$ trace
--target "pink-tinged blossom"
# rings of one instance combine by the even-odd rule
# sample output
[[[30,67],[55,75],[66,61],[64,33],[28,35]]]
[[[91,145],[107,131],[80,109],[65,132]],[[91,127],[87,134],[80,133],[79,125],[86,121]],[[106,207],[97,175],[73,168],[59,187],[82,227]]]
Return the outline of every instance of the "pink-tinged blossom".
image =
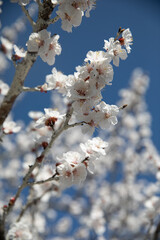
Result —
[[[85,61],[86,62],[90,62],[89,66],[87,66],[88,70],[90,74],[90,78],[96,80],[96,88],[102,89],[106,84],[110,86],[113,79],[113,69],[110,63],[111,59],[111,57],[106,53],[102,51],[98,51],[94,52],[93,51],[89,51],[86,56]]]
[[[45,43],[46,47],[46,51],[39,54],[43,61],[48,63],[49,65],[53,65],[55,61],[55,57],[56,55],[60,55],[61,53],[61,49],[62,51],[60,44],[58,43],[59,35],[54,35],[54,36],[48,39],[46,39]]]
[[[21,126],[19,126],[13,121],[5,121],[3,124],[3,125],[2,129],[5,134],[10,134],[19,132],[21,130]]]
[[[43,61],[48,63],[49,65],[53,65],[55,61],[55,56],[61,54],[61,49],[62,51],[60,44],[58,43],[59,35],[55,35],[52,37],[51,38],[51,33],[45,29],[37,33],[33,33],[31,34],[27,43],[28,51],[31,52],[37,52],[40,57],[41,57]]]
[[[125,29],[122,33],[122,38],[120,39],[119,40],[121,44],[125,46],[128,53],[130,53],[131,49],[130,45],[134,44],[132,43],[133,41],[132,34],[129,28]]]
[[[9,88],[8,84],[4,83],[1,79],[0,82],[0,94],[2,95],[6,95],[8,92]]]
[[[67,79],[67,76],[65,75],[61,72],[56,70],[56,68],[53,68],[52,70],[52,74],[47,75],[46,78],[46,83],[48,84],[48,88],[49,90],[56,89],[61,93],[63,94],[66,93],[66,87],[65,87]]]
[[[119,108],[115,105],[109,105],[102,101],[99,105],[96,106],[94,110],[96,114],[95,115],[95,122],[97,122],[97,123],[102,129],[106,129],[110,127],[112,125],[116,125],[118,123],[117,116],[119,112]]]
[[[71,100],[73,101],[81,99],[89,99],[95,96],[99,95],[99,90],[97,90],[93,84],[90,84],[90,82],[86,81],[87,82],[79,80],[75,82],[75,84],[69,89],[68,87],[69,92],[67,93],[68,97],[69,95],[71,96]]]
[[[99,159],[101,156],[105,156],[106,154],[106,148],[108,147],[108,143],[102,140],[101,138],[97,137],[96,138],[92,138],[92,139],[87,141],[85,144],[83,143],[80,144],[81,149],[83,153],[84,153],[86,158],[90,158],[89,159],[86,163],[88,171],[93,174],[94,172],[95,166],[94,161]]]
[[[27,224],[22,222],[17,222],[13,224],[7,234],[6,239],[8,240],[12,239],[13,240],[32,240],[33,238],[33,237],[29,228]]]
[[[113,64],[118,67],[119,65],[119,58],[123,60],[125,60],[127,58],[127,54],[125,49],[122,49],[120,42],[118,40],[116,41],[115,42],[114,38],[110,38],[109,41],[105,40],[104,41],[105,43],[104,48],[107,52],[108,56],[113,60]]]
[[[40,54],[46,51],[46,47],[45,43],[46,39],[50,38],[50,36],[51,34],[45,29],[37,33],[32,33],[29,37],[29,41],[28,39],[27,45],[26,43],[29,52],[38,52]]]
[[[64,115],[62,115],[56,110],[54,110],[50,108],[46,108],[44,109],[45,113],[45,114],[36,121],[35,126],[35,127],[40,128],[45,126],[50,127],[54,127],[54,129],[56,124],[57,126],[57,122],[62,121],[64,119]]]
[[[56,171],[59,177],[60,188],[63,189],[69,187],[74,184],[80,184],[86,179],[87,173],[85,164],[81,161],[83,161],[83,156],[80,154],[81,153],[69,151],[71,152],[64,153],[62,157],[56,159],[60,162],[58,162],[56,167]]]
[[[73,7],[72,4],[74,2],[70,1],[64,1],[66,2],[62,2],[59,7],[57,12],[56,12],[59,17],[61,18],[62,22],[62,29],[68,32],[72,32],[72,26],[76,27],[80,25],[82,20],[83,12],[78,8]]]
[[[80,144],[80,146],[82,150],[86,155],[87,156],[91,156],[93,153],[93,155],[95,154],[102,155],[106,155],[106,148],[108,147],[108,143],[102,140],[101,138],[97,137],[96,138],[92,138],[91,140],[89,139],[85,144],[83,143]]]

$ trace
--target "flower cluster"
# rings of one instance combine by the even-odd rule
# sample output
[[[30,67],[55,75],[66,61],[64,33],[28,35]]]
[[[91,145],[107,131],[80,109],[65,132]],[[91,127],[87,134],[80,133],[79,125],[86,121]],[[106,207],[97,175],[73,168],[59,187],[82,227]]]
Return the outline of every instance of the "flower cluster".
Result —
[[[81,150],[81,152],[75,152],[71,151],[63,154],[62,157],[57,157],[58,162],[56,165],[56,172],[58,176],[60,185],[59,187],[60,189],[64,189],[74,184],[79,184],[83,182],[86,178],[87,174],[87,170],[91,173],[95,172],[94,171],[94,162],[100,158],[100,156],[105,156],[106,154],[106,148],[108,147],[108,143],[103,141],[101,138],[97,137],[98,138],[93,138],[92,140],[88,140],[85,144],[80,144]]]
[[[95,127],[99,126],[103,129],[107,129],[110,125],[114,125],[118,122],[116,117],[119,111],[118,107],[114,105],[109,105],[102,101],[101,90],[107,85],[111,85],[113,78],[113,68],[111,64],[111,60],[117,67],[119,64],[119,58],[126,59],[127,55],[126,49],[130,53],[130,46],[132,43],[132,37],[131,33],[129,29],[122,30],[122,36],[119,40],[115,40],[112,38],[108,41],[105,40],[105,45],[104,47],[106,51],[95,51],[97,52],[89,51],[87,54],[85,60],[85,65],[76,67],[76,72],[72,75],[67,76],[53,68],[52,73],[46,77],[45,89],[49,90],[53,89],[57,89],[61,93],[71,102],[74,110],[74,114],[77,121],[81,121],[87,123],[89,127],[88,131],[94,132]],[[121,43],[123,38],[123,44]],[[122,47],[124,46],[126,50]]]
[[[33,33],[31,34],[27,43],[28,52],[34,52],[38,53],[38,54],[45,63],[46,61],[49,65],[53,65],[55,61],[55,56],[61,54],[61,47],[59,43],[58,44],[59,35],[50,36],[52,34],[45,29],[37,33]]]

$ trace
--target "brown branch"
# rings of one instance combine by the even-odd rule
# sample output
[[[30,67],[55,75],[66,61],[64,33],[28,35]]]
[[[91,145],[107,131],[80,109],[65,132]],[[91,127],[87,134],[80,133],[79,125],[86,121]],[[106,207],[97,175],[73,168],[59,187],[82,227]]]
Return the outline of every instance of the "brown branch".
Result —
[[[8,115],[11,110],[13,105],[15,101],[22,91],[22,87],[24,83],[26,77],[28,73],[35,61],[37,57],[37,55],[36,53],[32,54],[31,53],[27,53],[26,57],[24,58],[22,62],[18,64],[12,84],[7,94],[4,98],[2,103],[0,107],[0,127],[1,127]]]
[[[27,9],[22,5],[21,6],[22,10],[28,19],[32,27],[34,28],[35,24],[36,24],[31,17]]]
[[[54,142],[63,131],[69,128],[70,128],[70,124],[69,126],[68,123],[72,115],[73,110],[70,104],[68,107],[68,110],[66,114],[66,118],[65,120],[57,131],[53,131],[53,133],[51,137],[50,141],[47,147],[44,149],[39,157],[37,157],[34,164],[29,166],[29,169],[25,176],[24,176],[22,184],[19,187],[16,193],[14,198],[14,202],[9,202],[8,206],[7,207],[4,212],[4,217],[3,219],[7,216],[12,209],[15,204],[15,203],[17,199],[20,195],[23,189],[27,186],[28,186],[28,181],[33,171],[37,166],[41,165],[42,162],[47,155],[52,146]],[[71,127],[73,127],[72,124]]]

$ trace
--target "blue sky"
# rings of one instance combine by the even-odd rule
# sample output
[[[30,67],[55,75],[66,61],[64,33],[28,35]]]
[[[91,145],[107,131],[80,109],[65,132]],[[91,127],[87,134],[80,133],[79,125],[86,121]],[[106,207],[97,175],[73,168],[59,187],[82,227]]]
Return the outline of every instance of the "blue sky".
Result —
[[[106,102],[110,104],[115,104],[118,99],[118,92],[120,89],[128,86],[128,81],[134,68],[140,67],[150,75],[150,87],[148,90],[146,97],[149,111],[152,115],[152,120],[153,140],[158,149],[160,149],[160,96],[159,92],[160,86],[160,60],[159,62],[160,46],[159,42],[160,36],[160,1],[156,0],[97,0],[97,5],[95,10],[91,11],[91,17],[89,18],[84,17],[81,25],[77,28],[73,28],[73,32],[71,33],[64,32],[60,27],[60,22],[50,27],[49,30],[54,34],[60,34],[60,43],[62,47],[62,54],[56,58],[55,67],[59,70],[66,74],[70,74],[74,72],[76,66],[82,64],[86,54],[90,50],[103,50],[104,40],[116,35],[116,33],[119,27],[126,28],[130,28],[133,35],[134,42],[131,53],[126,61],[121,61],[118,68],[114,67],[114,78],[112,86],[107,87],[103,94]],[[49,93],[26,93],[22,101],[18,101],[14,108],[14,119],[24,119],[27,123],[29,120],[27,113],[30,110],[39,110],[43,111],[43,107],[50,107]],[[52,67],[43,62],[38,57],[38,60],[33,67],[28,76],[25,82],[25,86],[36,86],[44,83],[46,74],[50,74]],[[2,6],[2,12],[1,16],[2,26],[10,26],[22,12],[20,7],[16,4],[11,4],[9,0],[5,0]],[[31,31],[31,28],[28,22],[26,31],[19,34],[18,38],[17,45],[25,48],[25,44]],[[1,75],[0,78],[9,83],[11,83],[14,73],[14,68],[11,64],[9,70]]]

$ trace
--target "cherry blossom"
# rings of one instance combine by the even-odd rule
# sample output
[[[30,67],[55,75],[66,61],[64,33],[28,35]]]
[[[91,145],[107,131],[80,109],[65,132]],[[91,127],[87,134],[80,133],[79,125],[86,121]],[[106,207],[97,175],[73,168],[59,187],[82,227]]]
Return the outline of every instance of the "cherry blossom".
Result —
[[[76,27],[80,25],[82,20],[83,12],[78,8],[76,8],[71,4],[75,1],[70,1],[66,0],[68,1],[63,1],[60,5],[57,12],[56,12],[59,17],[61,18],[62,22],[62,29],[68,32],[72,32],[72,26]]]
[[[123,60],[125,60],[127,58],[127,54],[125,49],[122,49],[120,42],[117,39],[115,42],[114,38],[110,38],[109,41],[105,40],[104,41],[105,43],[104,48],[107,52],[109,56],[113,59],[113,64],[118,67],[119,65],[119,58]]]
[[[55,55],[60,55],[61,51],[61,47],[59,43],[58,44],[59,35],[55,35],[52,37],[51,38],[51,33],[45,29],[37,33],[33,33],[31,34],[27,43],[28,51],[31,52],[37,52],[40,56],[45,63],[46,61],[49,65],[53,65],[55,61]]]
[[[125,46],[128,53],[130,53],[131,49],[130,45],[132,45],[132,42],[133,40],[131,32],[129,28],[125,29],[122,33],[122,38],[123,39],[119,40],[121,44]]]
[[[64,153],[62,158],[58,158],[56,159],[60,162],[57,163],[56,171],[59,177],[60,188],[63,189],[68,187],[74,184],[80,184],[86,179],[87,173],[86,169],[85,164],[82,163],[82,159],[81,155],[77,152],[66,152],[68,153]]]
[[[44,108],[45,114],[36,121],[35,126],[36,127],[40,128],[45,126],[50,127],[56,127],[54,126],[58,123],[56,122],[63,120],[64,116],[65,115],[60,115],[60,113],[56,110],[51,109],[49,108],[50,109],[45,108],[45,110]]]

